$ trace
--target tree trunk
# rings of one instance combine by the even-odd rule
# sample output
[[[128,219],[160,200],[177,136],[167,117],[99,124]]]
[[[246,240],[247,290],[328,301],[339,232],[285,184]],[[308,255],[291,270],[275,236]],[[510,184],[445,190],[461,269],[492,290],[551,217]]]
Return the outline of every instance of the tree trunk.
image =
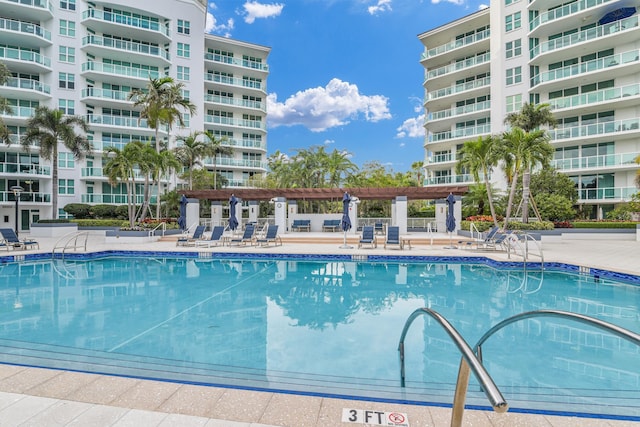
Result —
[[[216,153],[213,153],[213,165],[214,183],[214,189],[217,189],[217,180],[216,163],[216,157],[217,157]]]
[[[522,219],[523,223],[528,223],[529,215],[529,209],[530,187],[530,170],[526,169],[523,174],[523,179],[522,177],[523,182],[522,207]]]
[[[52,155],[52,215],[52,219],[58,219],[58,194],[59,190],[58,183],[58,154],[57,141],[54,145]],[[16,223],[17,225],[18,218],[16,218]]]
[[[128,208],[129,220],[130,228],[133,228],[135,223],[135,187],[135,183],[129,180],[133,178],[127,178],[127,182],[126,187],[127,185],[128,199]]]
[[[497,217],[496,215],[495,208],[493,203],[493,199],[490,182],[488,178],[488,171],[484,171],[483,174],[484,174],[484,178],[487,194],[490,210],[490,212],[492,216],[495,228],[496,227],[498,227]]]
[[[150,214],[150,189],[148,173],[145,177],[144,187],[143,192],[143,204],[140,217],[140,221],[143,221],[146,217],[148,211]]]
[[[505,216],[503,228],[505,230],[507,229],[508,223],[512,208],[513,202],[515,195],[516,188],[518,177],[518,171],[516,170],[512,179],[512,183],[511,187],[508,201],[507,210]]]

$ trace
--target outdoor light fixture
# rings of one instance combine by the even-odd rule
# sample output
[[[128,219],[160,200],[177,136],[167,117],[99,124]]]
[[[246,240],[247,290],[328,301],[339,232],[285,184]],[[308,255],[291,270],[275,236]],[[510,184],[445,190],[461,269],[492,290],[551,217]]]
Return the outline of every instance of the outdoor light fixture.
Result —
[[[19,232],[18,230],[19,226],[18,227],[19,216],[18,218],[19,212],[19,201],[20,195],[24,190],[24,188],[18,185],[10,187],[10,189],[13,193],[15,197],[15,233],[17,237]]]

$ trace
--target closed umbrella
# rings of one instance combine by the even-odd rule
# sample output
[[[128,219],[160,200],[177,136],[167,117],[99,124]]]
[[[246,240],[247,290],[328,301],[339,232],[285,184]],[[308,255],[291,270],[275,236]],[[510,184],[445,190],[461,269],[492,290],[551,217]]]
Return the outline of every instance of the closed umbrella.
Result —
[[[180,229],[184,231],[186,228],[186,207],[188,203],[188,200],[184,194],[181,196],[179,210],[178,224]]]
[[[229,223],[229,227],[233,232],[237,229],[239,224],[237,219],[236,216],[236,206],[238,202],[237,198],[232,194],[229,200],[230,210]]]
[[[346,240],[347,231],[348,231],[352,228],[351,221],[349,215],[349,207],[351,200],[350,195],[345,191],[342,202],[343,204],[343,215],[341,221],[341,228],[344,233],[344,240],[342,248],[353,248],[347,245]]]
[[[598,22],[601,25],[603,25],[621,20],[631,16],[636,13],[636,7],[623,7],[612,11],[602,16]]]
[[[454,204],[456,203],[454,195],[451,192],[446,199],[447,208],[446,225],[447,232],[449,233],[450,239],[450,244],[449,249],[455,249],[456,247],[452,245],[452,234],[456,228],[456,222],[454,212]]]

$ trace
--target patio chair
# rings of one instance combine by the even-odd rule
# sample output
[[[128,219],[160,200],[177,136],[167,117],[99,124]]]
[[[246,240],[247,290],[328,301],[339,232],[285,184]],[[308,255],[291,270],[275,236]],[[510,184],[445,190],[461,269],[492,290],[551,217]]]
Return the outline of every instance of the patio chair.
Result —
[[[402,242],[400,238],[399,230],[399,226],[388,226],[387,229],[387,234],[384,246],[385,250],[389,246],[397,246],[401,249],[403,249]]]
[[[255,227],[251,224],[247,224],[242,236],[236,238],[232,238],[228,241],[229,246],[235,245],[236,246],[246,245],[247,243],[251,243],[253,239],[255,231]]]
[[[494,226],[489,229],[489,230],[487,234],[484,238],[485,239],[480,239],[476,241],[476,247],[479,248],[484,247],[482,248],[494,247],[495,245],[495,240],[497,233],[498,235],[499,227],[495,226]]]
[[[269,246],[270,243],[272,243],[276,246],[282,246],[282,241],[278,233],[278,225],[268,225],[266,232],[264,237],[258,237],[253,240],[253,244],[263,246]]]
[[[225,226],[214,226],[211,235],[209,239],[195,240],[195,247],[206,247],[217,246],[223,243],[223,235],[225,230]]]
[[[190,237],[187,236],[179,237],[176,243],[176,246],[191,246],[195,245],[195,241],[196,241],[202,238],[204,232],[206,227],[203,225],[198,225],[194,231],[193,235]]]
[[[385,235],[384,228],[385,226],[383,222],[375,222],[374,225],[375,230],[375,234]]]
[[[364,245],[368,245],[373,248],[377,248],[377,241],[375,235],[375,230],[374,226],[363,226],[361,239],[360,239],[358,244],[358,248],[360,248]]]
[[[4,240],[3,244],[7,245],[7,249],[11,248],[16,249],[29,249],[35,247],[39,250],[39,244],[37,241],[29,239],[19,239],[14,230],[10,228],[1,228],[0,233]]]

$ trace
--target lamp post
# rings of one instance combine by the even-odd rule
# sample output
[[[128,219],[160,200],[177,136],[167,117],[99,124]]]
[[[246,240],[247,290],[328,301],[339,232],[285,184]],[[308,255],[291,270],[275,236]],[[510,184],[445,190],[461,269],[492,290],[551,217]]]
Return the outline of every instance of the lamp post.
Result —
[[[18,227],[19,219],[19,202],[20,194],[24,191],[23,187],[22,187],[18,185],[10,187],[10,189],[13,193],[15,197],[15,231],[17,237],[19,232],[19,230],[18,232],[19,226]]]

